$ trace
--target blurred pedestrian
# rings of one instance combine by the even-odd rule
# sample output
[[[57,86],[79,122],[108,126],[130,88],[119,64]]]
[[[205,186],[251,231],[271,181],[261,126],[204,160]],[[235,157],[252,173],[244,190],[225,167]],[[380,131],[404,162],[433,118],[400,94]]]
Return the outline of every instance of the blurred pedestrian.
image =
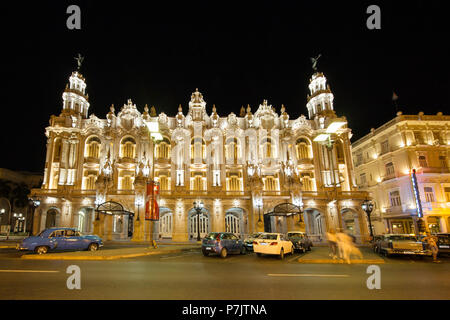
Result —
[[[437,237],[431,235],[430,232],[427,232],[426,235],[427,236],[423,238],[422,241],[425,241],[432,252],[433,258],[433,262],[437,262],[435,263],[441,262],[437,260],[438,251],[437,238]]]
[[[337,253],[338,247],[336,235],[334,230],[329,230],[331,231],[326,233],[327,238],[330,248],[330,252],[329,256],[336,260],[337,256]]]

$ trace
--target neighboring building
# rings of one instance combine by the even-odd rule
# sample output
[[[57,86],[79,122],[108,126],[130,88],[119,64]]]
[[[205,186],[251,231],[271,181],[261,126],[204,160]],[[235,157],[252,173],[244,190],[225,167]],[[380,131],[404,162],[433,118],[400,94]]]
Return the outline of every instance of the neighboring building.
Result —
[[[138,241],[162,238],[184,241],[197,238],[197,215],[193,207],[193,201],[202,200],[205,206],[199,222],[201,235],[211,231],[229,231],[242,236],[253,232],[267,230],[283,232],[304,229],[316,240],[323,239],[326,230],[339,227],[349,229],[360,241],[367,239],[367,222],[360,205],[367,193],[358,191],[354,182],[350,143],[351,132],[344,117],[338,119],[333,109],[333,95],[322,73],[315,73],[310,81],[307,107],[309,120],[304,115],[291,121],[283,105],[279,115],[265,99],[253,114],[250,106],[242,107],[239,117],[233,113],[225,117],[220,117],[214,104],[211,113],[207,114],[206,103],[198,89],[192,94],[186,114],[179,105],[177,114],[171,118],[163,112],[157,115],[155,109],[145,106],[142,114],[130,100],[117,113],[113,105],[104,120],[88,113],[89,105],[85,79],[79,72],[73,72],[63,95],[62,113],[58,116],[51,116],[50,125],[46,128],[47,148],[43,188],[33,190],[32,195],[41,200],[41,205],[36,211],[36,232],[50,226],[74,226],[85,232],[95,232],[108,239],[132,239]],[[160,186],[160,221],[153,223],[143,222],[146,182],[153,176]],[[345,124],[333,137],[336,142],[331,157],[326,147],[312,140],[320,133],[324,133],[329,124],[338,120]],[[123,215],[99,214],[97,221],[95,208],[111,201],[121,210],[136,213],[131,220]],[[285,216],[287,206],[276,207],[288,202],[303,209],[303,223],[298,223],[299,215]],[[147,125],[158,123],[163,139],[154,146]],[[281,210],[282,216],[267,215]]]
[[[31,220],[32,212],[29,207],[28,194],[32,188],[38,187],[42,184],[43,178],[42,174],[31,173],[22,171],[15,171],[3,168],[0,168],[0,234],[6,234],[9,227],[10,232],[31,232]]]
[[[415,233],[417,212],[416,197],[413,189],[412,170],[416,170],[417,187],[427,228],[432,232],[450,232],[450,177],[448,160],[450,148],[450,117],[439,113],[435,115],[424,115],[422,111],[417,115],[404,115],[398,111],[397,117],[371,132],[352,144],[352,151],[355,164],[355,175],[359,189],[369,191],[376,201],[375,218],[375,233]]]

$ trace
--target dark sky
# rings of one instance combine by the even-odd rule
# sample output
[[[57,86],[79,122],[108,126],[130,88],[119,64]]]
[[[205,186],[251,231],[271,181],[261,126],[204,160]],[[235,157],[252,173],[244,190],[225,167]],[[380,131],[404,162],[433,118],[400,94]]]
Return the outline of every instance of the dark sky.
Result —
[[[51,115],[61,113],[62,92],[72,71],[76,70],[76,62],[73,58],[79,52],[86,57],[81,72],[86,77],[91,106],[89,112],[103,118],[113,102],[117,111],[130,97],[142,113],[144,104],[155,105],[157,111],[173,116],[181,102],[186,113],[190,94],[198,87],[207,103],[207,113],[211,113],[212,104],[216,105],[219,115],[224,116],[232,111],[238,114],[241,106],[251,104],[253,113],[264,98],[278,110],[283,102],[292,120],[306,113],[307,86],[312,72],[309,57],[322,53],[318,69],[325,73],[335,97],[335,110],[339,116],[345,115],[354,134],[353,141],[394,117],[396,112],[391,99],[394,90],[399,97],[399,109],[406,114],[449,112],[449,25],[445,1],[240,1],[159,1],[40,1],[32,6],[24,1],[2,6],[2,52],[7,55],[2,60],[2,74],[7,83],[2,85],[1,148],[0,166],[16,170],[43,172],[45,158],[45,128]],[[66,7],[75,3],[81,7],[81,30],[68,30],[66,26]],[[372,3],[381,7],[381,30],[368,30],[366,26],[366,9]]]

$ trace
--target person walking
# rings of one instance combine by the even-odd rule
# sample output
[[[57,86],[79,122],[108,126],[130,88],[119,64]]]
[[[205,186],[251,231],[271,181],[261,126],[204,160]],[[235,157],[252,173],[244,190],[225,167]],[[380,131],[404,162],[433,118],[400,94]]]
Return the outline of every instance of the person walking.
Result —
[[[437,237],[431,235],[430,232],[427,232],[426,235],[427,236],[423,238],[422,241],[425,241],[428,245],[430,249],[432,252],[433,258],[433,262],[437,263],[441,262],[437,260],[438,251],[437,238]]]
[[[338,249],[337,243],[337,239],[334,230],[329,230],[331,231],[326,233],[327,238],[330,248],[330,252],[329,256],[330,256],[334,259],[338,258],[337,257],[337,247]]]

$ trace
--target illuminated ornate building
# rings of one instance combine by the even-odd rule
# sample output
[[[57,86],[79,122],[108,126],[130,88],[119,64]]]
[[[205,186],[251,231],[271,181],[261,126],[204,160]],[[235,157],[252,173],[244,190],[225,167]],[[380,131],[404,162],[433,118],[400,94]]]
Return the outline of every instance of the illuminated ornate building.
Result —
[[[90,113],[85,79],[78,71],[72,73],[63,95],[62,113],[58,116],[51,116],[50,125],[46,128],[47,144],[44,181],[41,189],[33,189],[32,196],[42,201],[35,215],[35,232],[50,226],[74,226],[85,232],[95,232],[107,239],[130,239],[138,241],[165,238],[175,241],[186,241],[197,237],[197,222],[202,236],[209,231],[230,231],[242,236],[259,231],[276,231],[305,230],[315,240],[323,239],[326,230],[342,228],[354,233],[359,242],[365,240],[368,233],[365,215],[360,206],[367,193],[357,190],[353,175],[353,165],[350,147],[351,130],[347,128],[345,117],[337,117],[333,108],[333,95],[323,73],[315,72],[310,81],[307,102],[308,118],[304,116],[291,120],[283,104],[279,114],[265,99],[253,112],[250,106],[242,107],[239,115],[220,116],[214,104],[208,112],[203,95],[197,90],[193,92],[186,110],[180,105],[175,116],[169,116],[163,112],[157,115],[155,109],[145,106],[142,114],[131,99],[117,111],[113,105],[104,120]],[[160,185],[160,220],[152,223],[144,220],[145,183],[153,176]],[[135,216],[96,213],[95,208],[111,201]],[[163,139],[155,143],[150,139],[148,125],[152,123],[158,123]],[[331,149],[313,139],[326,133],[332,140]],[[205,204],[198,221],[193,202],[199,200]],[[291,214],[299,209],[303,214]]]
[[[375,219],[374,225],[375,233],[415,233],[417,226],[417,199],[420,199],[426,226],[431,232],[448,232],[450,228],[450,173],[448,165],[448,159],[450,148],[450,117],[441,113],[434,115],[425,115],[421,112],[417,115],[404,115],[399,111],[396,117],[377,129],[372,129],[370,133],[352,144],[352,151],[355,164],[355,175],[360,189],[369,191],[376,202],[374,213]],[[416,170],[417,188],[413,188],[411,173],[414,168]]]

